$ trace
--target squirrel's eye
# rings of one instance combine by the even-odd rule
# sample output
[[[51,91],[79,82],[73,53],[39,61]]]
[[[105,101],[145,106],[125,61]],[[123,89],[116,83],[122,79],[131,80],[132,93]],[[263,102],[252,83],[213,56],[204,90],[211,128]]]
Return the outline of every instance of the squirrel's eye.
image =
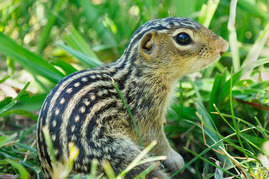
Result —
[[[188,34],[183,32],[184,33],[181,33],[177,34],[177,35],[175,39],[178,44],[182,45],[186,45],[190,43],[191,43],[191,38]]]

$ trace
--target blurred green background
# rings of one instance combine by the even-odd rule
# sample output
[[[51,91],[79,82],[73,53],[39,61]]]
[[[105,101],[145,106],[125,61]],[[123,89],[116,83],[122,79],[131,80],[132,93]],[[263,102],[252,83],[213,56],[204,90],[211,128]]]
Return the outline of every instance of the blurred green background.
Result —
[[[137,28],[149,20],[171,16],[189,17],[201,23],[228,41],[230,48],[220,60],[201,72],[181,79],[177,91],[177,100],[172,104],[165,129],[173,147],[183,155],[187,164],[182,176],[187,176],[191,178],[221,177],[233,175],[239,177],[245,176],[249,178],[268,178],[268,171],[264,167],[262,160],[258,158],[259,154],[269,155],[262,145],[269,137],[268,127],[269,119],[269,44],[268,40],[269,32],[269,0],[240,0],[236,1],[224,0],[162,0],[158,1],[150,0],[45,0],[0,0],[0,128],[0,177],[19,175],[25,177],[42,175],[36,156],[35,143],[36,122],[39,110],[46,96],[56,83],[66,75],[81,69],[90,68],[115,61],[120,57],[131,36]],[[204,152],[197,158],[189,150],[197,154]],[[216,161],[221,161],[222,165],[218,165]],[[203,135],[208,140],[204,141]]]

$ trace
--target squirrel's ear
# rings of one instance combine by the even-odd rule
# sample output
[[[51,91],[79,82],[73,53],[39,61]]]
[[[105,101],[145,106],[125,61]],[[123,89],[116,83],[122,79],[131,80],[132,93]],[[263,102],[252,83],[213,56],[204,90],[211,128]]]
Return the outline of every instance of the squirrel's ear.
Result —
[[[156,32],[148,32],[150,33],[146,33],[142,38],[140,42],[140,44],[139,49],[142,56],[146,59],[151,59],[151,57],[153,57],[157,47],[156,38],[156,34],[157,36]]]

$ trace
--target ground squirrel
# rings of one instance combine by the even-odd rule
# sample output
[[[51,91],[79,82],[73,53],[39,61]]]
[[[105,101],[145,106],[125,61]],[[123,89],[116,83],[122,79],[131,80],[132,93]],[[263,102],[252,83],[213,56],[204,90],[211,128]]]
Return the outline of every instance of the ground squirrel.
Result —
[[[114,79],[125,99],[133,115],[145,146],[156,139],[158,143],[152,151],[152,155],[163,155],[168,156],[163,165],[170,171],[174,172],[181,168],[184,164],[183,158],[170,146],[163,130],[163,125],[166,113],[179,77],[201,70],[220,57],[228,48],[227,42],[222,38],[198,23],[188,18],[167,17],[169,18],[152,20],[140,27],[134,34],[120,59],[110,65],[79,71],[66,77],[57,84],[46,98],[39,115],[37,137],[37,151],[39,160],[43,168],[48,171],[52,170],[49,152],[41,128],[47,127],[51,136],[57,161],[64,163],[68,155],[68,143],[72,141],[79,150],[79,154],[74,163],[73,172],[78,173],[89,173],[92,159],[96,157],[97,161],[109,160],[116,174],[120,173],[141,151],[137,133],[126,109],[118,93],[114,87],[111,78]],[[127,174],[125,178],[132,178],[147,168],[151,163],[138,166]],[[149,177],[167,178],[167,174],[158,168],[149,173]]]

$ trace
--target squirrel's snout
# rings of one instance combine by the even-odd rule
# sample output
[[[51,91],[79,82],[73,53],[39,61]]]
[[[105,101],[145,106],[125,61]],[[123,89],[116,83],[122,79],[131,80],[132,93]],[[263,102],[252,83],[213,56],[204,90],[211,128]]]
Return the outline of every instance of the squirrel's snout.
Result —
[[[229,48],[229,46],[226,40],[222,39],[224,41],[222,47],[221,51],[220,52],[220,56],[222,56],[224,52],[225,53]]]

